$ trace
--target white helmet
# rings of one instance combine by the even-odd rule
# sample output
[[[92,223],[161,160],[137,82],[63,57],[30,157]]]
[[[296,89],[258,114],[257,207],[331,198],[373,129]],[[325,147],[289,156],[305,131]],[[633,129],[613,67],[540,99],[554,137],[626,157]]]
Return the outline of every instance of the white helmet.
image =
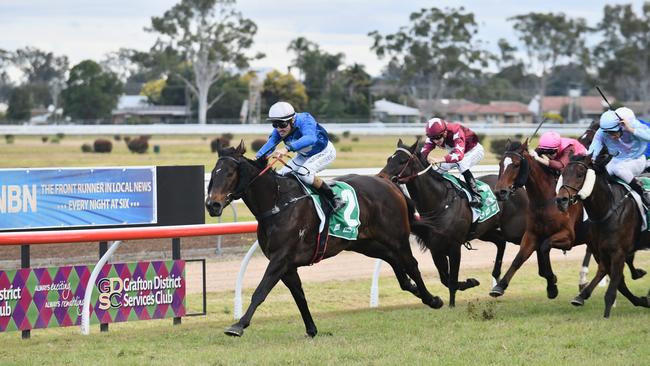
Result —
[[[625,107],[621,107],[615,110],[616,114],[621,118],[629,122],[636,120],[636,118],[635,113],[629,108]]]
[[[286,121],[291,119],[295,115],[295,111],[291,104],[284,102],[277,102],[270,107],[268,120],[272,121],[275,120],[279,120]]]

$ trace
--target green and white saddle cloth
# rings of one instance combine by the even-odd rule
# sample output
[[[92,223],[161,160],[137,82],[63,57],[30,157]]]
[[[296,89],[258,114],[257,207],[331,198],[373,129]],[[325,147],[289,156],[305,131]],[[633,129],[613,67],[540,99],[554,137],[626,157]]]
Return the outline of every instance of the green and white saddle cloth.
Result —
[[[472,207],[473,217],[473,222],[477,222],[480,223],[485,221],[499,212],[499,206],[495,195],[488,184],[476,179],[477,187],[481,197],[482,206],[478,208]],[[471,193],[465,187],[459,178],[447,172],[441,174],[442,176],[453,184],[458,189],[466,194],[469,200],[471,198]]]
[[[329,235],[338,237],[349,240],[357,240],[358,234],[358,230],[360,223],[360,211],[356,193],[353,187],[344,182],[338,181],[334,181],[329,184],[335,194],[342,198],[345,203],[344,207],[331,214],[329,221]],[[320,233],[323,228],[325,217],[321,205],[321,196],[315,191],[313,187],[306,185],[301,182],[314,201],[315,206],[319,217],[321,221],[319,228]]]

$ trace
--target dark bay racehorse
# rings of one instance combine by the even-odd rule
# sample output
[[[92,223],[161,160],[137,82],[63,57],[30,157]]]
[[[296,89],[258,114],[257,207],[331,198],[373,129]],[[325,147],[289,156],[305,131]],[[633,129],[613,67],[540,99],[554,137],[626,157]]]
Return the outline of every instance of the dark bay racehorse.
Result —
[[[526,230],[521,243],[519,251],[505,275],[490,292],[491,296],[495,297],[503,295],[515,273],[534,251],[537,251],[539,275],[547,280],[547,296],[552,299],[556,297],[558,293],[555,276],[552,271],[549,255],[551,248],[570,250],[573,246],[585,243],[588,239],[589,225],[583,221],[583,212],[581,204],[574,205],[566,212],[560,212],[555,203],[555,191],[557,176],[555,172],[539,163],[528,153],[527,139],[523,144],[519,142],[510,142],[500,162],[499,178],[496,189],[499,199],[506,199],[513,190],[525,186],[529,200]]]
[[[225,331],[229,335],[240,336],[249,324],[256,309],[280,280],[288,287],[298,307],[305,325],[307,334],[312,337],[318,333],[307,304],[297,268],[312,263],[318,236],[319,221],[314,204],[294,177],[277,175],[273,170],[266,169],[266,161],[254,161],[243,156],[245,150],[242,143],[236,148],[218,148],[218,159],[212,172],[205,206],[211,216],[219,216],[224,208],[234,199],[241,198],[258,220],[257,238],[262,251],[270,261],[261,281],[253,294],[250,306],[240,320]],[[359,240],[352,241],[330,236],[324,257],[332,257],[344,250],[354,251],[386,261],[391,265],[402,288],[421,298],[422,302],[433,308],[439,308],[444,304],[440,298],[429,293],[421,277],[416,260],[412,254],[409,242],[410,231],[417,235],[424,230],[426,224],[415,221],[413,207],[398,187],[383,178],[355,175],[350,175],[339,178],[356,189],[360,213]]]
[[[421,216],[421,220],[426,221],[439,229],[441,233],[432,232],[420,243],[430,251],[443,284],[448,287],[450,295],[450,306],[454,306],[456,290],[463,290],[479,285],[478,281],[470,278],[462,282],[458,282],[459,269],[461,257],[461,245],[475,238],[495,243],[497,247],[497,257],[492,274],[495,279],[499,278],[506,241],[519,243],[525,230],[527,199],[525,193],[518,189],[509,201],[500,204],[500,212],[484,222],[472,225],[472,212],[467,201],[461,198],[462,193],[458,192],[441,174],[433,171],[418,175],[429,165],[417,151],[418,141],[410,146],[404,145],[401,139],[397,142],[397,149],[393,155],[389,157],[386,165],[379,174],[396,182],[406,184],[410,197],[415,201],[417,209]],[[496,175],[480,177],[494,189],[496,182]]]
[[[588,148],[592,141],[595,134],[599,127],[599,121],[594,120],[579,138],[578,141],[584,146]],[[582,264],[582,269],[580,275],[579,289],[582,290],[587,284],[587,275],[591,254],[591,249],[588,245]],[[633,264],[634,257],[634,253],[631,253],[626,261],[630,269],[632,279],[638,279],[642,277],[646,274],[646,271],[640,268],[635,268]]]
[[[592,235],[589,245],[599,265],[596,275],[592,280],[571,303],[577,306],[583,305],[585,300],[589,298],[594,288],[606,274],[610,276],[610,282],[605,294],[605,306],[604,317],[609,317],[616,295],[617,289],[636,306],[650,307],[649,298],[634,296],[626,285],[623,272],[625,262],[635,250],[650,247],[650,231],[640,232],[642,220],[636,203],[629,192],[621,184],[612,184],[605,168],[612,156],[605,152],[600,154],[596,162],[592,162],[591,156],[574,156],[562,173],[562,184],[558,192],[556,200],[558,206],[562,211],[566,211],[582,202],[593,224]]]

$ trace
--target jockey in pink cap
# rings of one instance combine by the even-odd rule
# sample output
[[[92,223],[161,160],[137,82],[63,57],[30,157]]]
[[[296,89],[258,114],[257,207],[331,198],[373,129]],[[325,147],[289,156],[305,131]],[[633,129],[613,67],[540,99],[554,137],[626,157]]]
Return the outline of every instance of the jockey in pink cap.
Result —
[[[531,155],[540,163],[550,168],[561,172],[568,163],[571,155],[582,155],[586,154],[586,148],[579,142],[575,139],[571,138],[562,138],[559,133],[554,131],[544,132],[539,141],[538,147]]]
[[[484,150],[476,134],[468,128],[458,123],[448,122],[439,118],[432,118],[427,122],[425,130],[427,138],[421,152],[422,156],[426,157],[428,162],[433,165],[436,165],[439,170],[447,171],[456,167],[460,171],[469,187],[471,191],[472,200],[469,202],[472,207],[481,206],[480,194],[477,187],[475,179],[469,169],[480,162],[484,156]],[[437,147],[448,149],[448,154],[441,158],[436,158],[430,152]]]

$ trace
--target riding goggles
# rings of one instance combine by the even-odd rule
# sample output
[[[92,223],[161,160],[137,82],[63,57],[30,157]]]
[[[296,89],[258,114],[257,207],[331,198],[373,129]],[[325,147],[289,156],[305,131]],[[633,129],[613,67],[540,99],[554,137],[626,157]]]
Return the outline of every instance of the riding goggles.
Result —
[[[428,136],[429,138],[433,140],[437,140],[443,138],[445,135],[446,131],[442,133],[437,135],[432,136]]]
[[[538,154],[543,155],[551,155],[557,153],[557,149],[550,149],[542,148],[538,148],[537,151]]]
[[[272,123],[273,128],[286,128],[290,122],[291,121],[285,120],[273,120]]]
[[[623,129],[619,128],[615,130],[604,130],[605,133],[610,135],[614,135],[618,134],[622,132],[622,130]]]

